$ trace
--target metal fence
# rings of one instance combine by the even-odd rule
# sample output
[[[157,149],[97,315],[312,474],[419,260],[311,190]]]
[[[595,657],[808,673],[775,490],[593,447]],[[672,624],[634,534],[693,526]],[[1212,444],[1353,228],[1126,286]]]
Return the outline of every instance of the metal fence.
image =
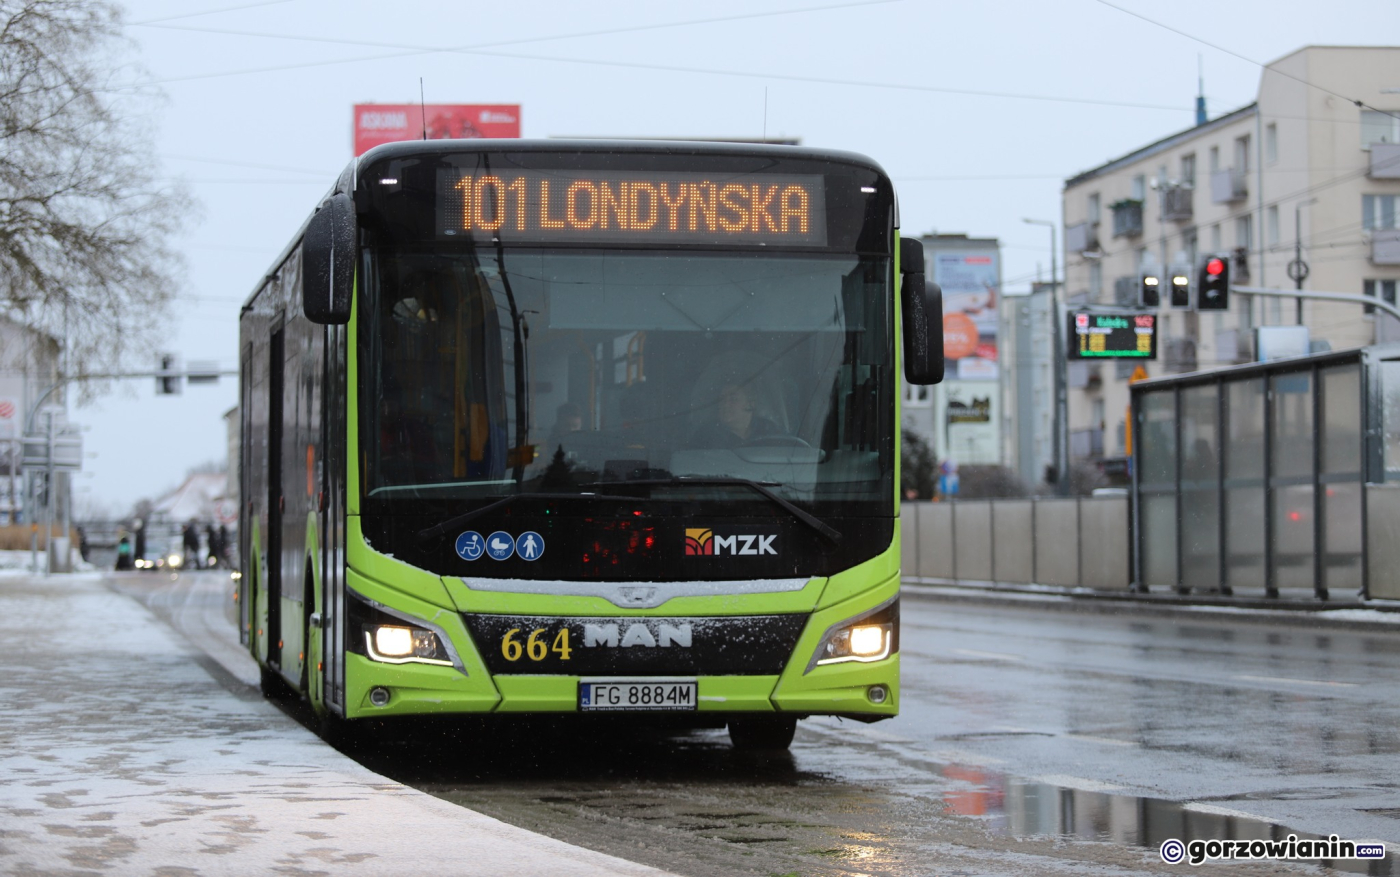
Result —
[[[1054,498],[952,501],[947,503],[905,502],[901,505],[902,561],[904,577],[945,581],[1043,585],[1126,591],[1131,583],[1129,555],[1129,502],[1126,496]]]

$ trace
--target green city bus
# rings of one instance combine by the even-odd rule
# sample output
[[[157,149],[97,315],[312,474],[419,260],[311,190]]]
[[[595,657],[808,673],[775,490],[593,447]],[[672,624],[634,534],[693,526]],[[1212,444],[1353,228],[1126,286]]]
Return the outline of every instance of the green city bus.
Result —
[[[896,715],[899,704],[899,379],[928,384],[942,380],[941,295],[924,277],[920,244],[901,240],[892,182],[874,162],[857,154],[790,147],[705,143],[470,140],[406,142],[377,147],[352,162],[241,308],[240,637],[261,667],[264,690],[304,695],[329,732],[353,731],[367,720],[417,715],[615,713],[728,729],[738,748],[786,748],[800,717],[831,714],[870,722]]]

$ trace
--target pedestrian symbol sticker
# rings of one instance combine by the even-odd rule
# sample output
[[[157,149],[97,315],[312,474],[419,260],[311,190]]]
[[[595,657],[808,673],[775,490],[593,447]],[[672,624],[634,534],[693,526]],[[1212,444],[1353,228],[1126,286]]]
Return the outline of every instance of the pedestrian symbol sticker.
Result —
[[[515,548],[515,542],[511,535],[503,531],[496,531],[487,538],[486,551],[493,560],[503,561],[511,557]]]
[[[544,541],[538,533],[531,531],[527,531],[515,539],[516,547],[516,552],[523,560],[530,561],[536,560],[544,553]]]
[[[455,545],[457,554],[463,559],[469,561],[474,561],[480,558],[485,550],[485,541],[477,531],[464,531],[457,539]]]

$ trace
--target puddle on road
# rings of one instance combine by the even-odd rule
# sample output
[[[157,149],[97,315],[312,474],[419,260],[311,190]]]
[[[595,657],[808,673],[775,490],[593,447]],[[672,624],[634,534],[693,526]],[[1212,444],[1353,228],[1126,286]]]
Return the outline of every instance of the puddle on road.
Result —
[[[1168,800],[1068,787],[1050,783],[1014,778],[979,767],[948,765],[942,769],[942,776],[958,785],[942,796],[947,812],[978,819],[993,833],[1017,837],[1056,836],[1144,847],[1157,851],[1165,840],[1286,840],[1291,834],[1300,839],[1321,839],[1320,835],[1290,829],[1218,805],[1188,804]],[[1383,860],[1324,860],[1318,863],[1338,871],[1388,877],[1400,874],[1389,855]]]

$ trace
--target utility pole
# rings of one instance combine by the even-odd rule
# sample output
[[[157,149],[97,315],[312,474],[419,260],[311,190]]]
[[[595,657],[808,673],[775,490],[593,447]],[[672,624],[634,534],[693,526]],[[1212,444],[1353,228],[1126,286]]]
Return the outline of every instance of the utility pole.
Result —
[[[1051,246],[1051,261],[1052,367],[1054,390],[1054,451],[1056,474],[1056,495],[1068,496],[1069,488],[1067,424],[1067,378],[1063,335],[1066,319],[1061,307],[1057,269],[1057,247],[1056,224],[1050,221],[1025,218],[1023,222],[1028,224],[1048,226],[1050,230]]]

